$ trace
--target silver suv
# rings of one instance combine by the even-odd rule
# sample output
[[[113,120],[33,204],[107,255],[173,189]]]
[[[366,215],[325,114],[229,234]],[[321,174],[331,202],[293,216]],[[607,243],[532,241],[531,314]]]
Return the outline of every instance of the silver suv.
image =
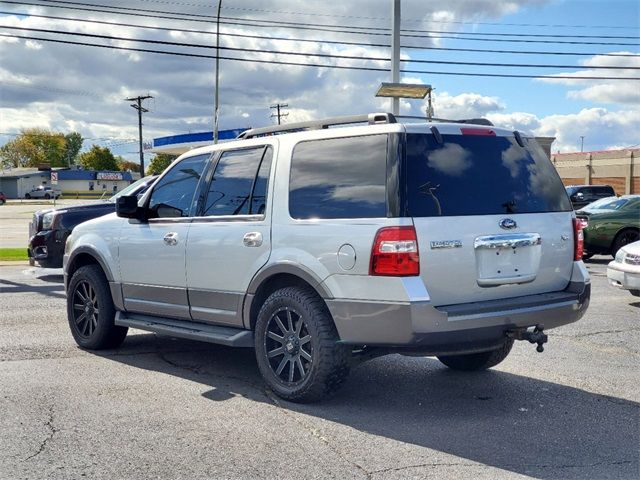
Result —
[[[354,361],[390,353],[434,356],[453,370],[481,370],[495,366],[507,356],[515,339],[536,343],[540,352],[547,339],[545,330],[576,321],[585,313],[590,297],[590,282],[582,258],[582,233],[558,174],[533,138],[491,126],[449,122],[413,124],[398,123],[391,114],[370,114],[246,131],[238,140],[191,151],[177,158],[139,202],[136,197],[119,197],[116,213],[78,225],[66,243],[64,266],[69,325],[76,342],[85,349],[100,349],[120,346],[129,327],[167,335],[255,349],[258,366],[269,388],[288,401],[313,401],[333,392],[344,381]]]

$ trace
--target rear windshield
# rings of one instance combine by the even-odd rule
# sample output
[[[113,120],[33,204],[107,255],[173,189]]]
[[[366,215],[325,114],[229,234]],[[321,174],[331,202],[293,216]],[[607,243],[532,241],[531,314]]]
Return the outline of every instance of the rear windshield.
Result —
[[[493,137],[469,135],[442,135],[443,143],[438,143],[432,134],[407,134],[406,159],[406,203],[408,216],[419,217],[505,214],[571,211],[572,207],[560,178],[555,169],[536,142],[523,138],[525,148],[519,146],[514,137]]]

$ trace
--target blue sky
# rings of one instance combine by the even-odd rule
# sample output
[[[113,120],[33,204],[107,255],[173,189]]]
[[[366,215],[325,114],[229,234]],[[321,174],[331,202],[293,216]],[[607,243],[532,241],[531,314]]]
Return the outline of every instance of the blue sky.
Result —
[[[487,20],[482,23],[465,25],[462,31],[481,33],[545,34],[607,36],[635,36],[637,40],[615,39],[557,39],[566,41],[640,43],[640,2],[632,0],[561,0],[542,5],[525,6],[522,10],[493,21]],[[534,80],[522,79],[518,80],[497,78],[488,79],[451,76],[421,76],[422,80],[436,88],[436,98],[439,90],[455,94],[471,91],[503,99],[508,110],[532,112],[539,116],[570,113],[582,108],[591,107],[593,103],[567,97],[567,87]],[[624,51],[637,53],[640,48],[629,46],[584,45],[486,42],[472,42],[447,39],[444,46],[456,48],[472,48],[517,50],[606,53]],[[497,54],[483,54],[459,52],[455,54],[456,61],[545,64],[578,65],[589,57]],[[549,74],[566,72],[572,69],[513,69],[503,68],[503,73],[538,73]],[[426,60],[451,59],[451,52],[430,52],[414,57]],[[472,67],[452,67],[441,65],[432,65],[432,70],[447,70],[470,71]],[[509,24],[567,25],[563,27],[517,26]],[[442,30],[455,28],[456,24],[442,24]],[[409,20],[404,27],[415,28]],[[419,68],[428,69],[426,65],[415,65]],[[484,71],[494,71],[487,68],[477,67]],[[500,23],[500,25],[489,25],[485,23]],[[554,40],[548,37],[540,40]]]

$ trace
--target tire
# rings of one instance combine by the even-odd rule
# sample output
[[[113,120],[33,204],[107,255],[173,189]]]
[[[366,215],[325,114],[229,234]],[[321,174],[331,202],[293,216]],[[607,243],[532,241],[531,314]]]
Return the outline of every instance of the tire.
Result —
[[[31,197],[32,196],[28,193],[26,194],[25,195],[25,199],[30,199]]]
[[[640,297],[640,290],[629,290],[630,294],[636,297]]]
[[[96,265],[87,265],[79,268],[73,275],[67,290],[67,313],[70,329],[75,341],[80,347],[92,350],[115,348],[122,344],[129,328],[114,326],[115,309],[106,277],[100,267]]]
[[[348,375],[350,367],[351,349],[339,343],[339,337],[331,316],[322,299],[312,289],[296,287],[288,287],[276,291],[269,296],[258,313],[255,331],[255,347],[257,362],[261,373],[269,388],[283,399],[300,403],[317,401],[336,392]]]
[[[49,194],[48,193],[44,195],[45,199],[50,199],[51,198]]]
[[[640,237],[640,232],[637,230],[632,228],[624,229],[617,234],[612,244],[612,248],[611,255],[615,258],[616,255],[619,249],[628,244],[637,241]]]
[[[489,369],[499,364],[507,357],[511,350],[514,342],[514,339],[508,339],[502,346],[494,350],[483,352],[463,355],[445,356],[438,356],[438,360],[451,369],[465,371],[477,371]]]
[[[4,199],[0,199],[0,205],[4,205],[5,204],[5,200]]]

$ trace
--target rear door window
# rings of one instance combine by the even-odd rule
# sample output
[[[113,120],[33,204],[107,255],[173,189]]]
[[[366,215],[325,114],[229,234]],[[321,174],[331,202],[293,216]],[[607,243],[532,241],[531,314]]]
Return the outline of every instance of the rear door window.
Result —
[[[407,199],[406,204],[408,216],[421,217],[527,213],[570,211],[572,207],[560,178],[555,169],[536,142],[524,138],[525,148],[519,146],[514,137],[494,137],[467,135],[442,135],[443,143],[438,143],[432,134],[407,134],[405,178]]]
[[[266,195],[273,152],[271,147],[261,147],[224,151],[217,165],[207,194],[203,216],[245,215],[264,214],[266,202]]]

